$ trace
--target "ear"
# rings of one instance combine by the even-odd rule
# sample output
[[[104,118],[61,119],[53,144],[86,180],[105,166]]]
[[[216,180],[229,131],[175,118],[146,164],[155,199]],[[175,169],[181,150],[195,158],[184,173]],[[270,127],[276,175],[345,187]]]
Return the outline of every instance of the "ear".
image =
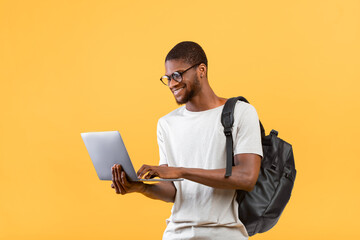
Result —
[[[203,63],[201,63],[198,68],[198,74],[200,78],[208,77],[207,76],[207,66]]]

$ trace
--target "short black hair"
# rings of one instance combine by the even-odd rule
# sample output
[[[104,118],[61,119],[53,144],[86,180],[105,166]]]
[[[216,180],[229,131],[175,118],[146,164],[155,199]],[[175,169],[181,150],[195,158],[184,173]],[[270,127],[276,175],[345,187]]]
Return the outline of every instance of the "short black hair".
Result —
[[[207,66],[208,66],[207,58],[205,53],[201,46],[198,44],[194,42],[190,41],[183,41],[174,46],[169,52],[166,57],[165,62],[169,60],[178,59],[184,60],[186,62],[192,65],[194,64],[198,64],[203,63]]]

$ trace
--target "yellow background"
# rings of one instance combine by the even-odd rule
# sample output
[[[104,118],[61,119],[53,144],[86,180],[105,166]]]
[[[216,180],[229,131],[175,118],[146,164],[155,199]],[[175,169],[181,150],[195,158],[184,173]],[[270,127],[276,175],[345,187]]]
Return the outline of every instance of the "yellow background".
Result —
[[[245,96],[256,109],[267,133],[272,129],[279,130],[279,136],[292,144],[298,173],[292,197],[277,225],[267,233],[257,235],[251,239],[359,239],[359,139],[360,21],[360,2],[355,0],[318,1],[125,1],[14,1],[0,1],[0,239],[160,239],[165,228],[165,219],[170,216],[171,204],[149,199],[139,194],[116,195],[108,182],[99,180],[80,136],[80,132],[93,131],[120,130],[137,170],[143,163],[158,164],[158,148],[156,140],[156,125],[158,118],[178,107],[168,89],[160,83],[159,78],[164,72],[164,59],[169,50],[181,40],[197,41],[204,49],[209,59],[209,81],[215,92],[221,97]]]

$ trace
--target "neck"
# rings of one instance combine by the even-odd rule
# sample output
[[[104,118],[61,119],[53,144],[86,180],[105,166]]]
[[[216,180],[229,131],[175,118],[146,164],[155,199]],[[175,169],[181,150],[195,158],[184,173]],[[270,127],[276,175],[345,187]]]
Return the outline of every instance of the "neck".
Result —
[[[187,110],[196,112],[197,111],[203,111],[218,107],[225,104],[225,103],[227,99],[219,97],[216,95],[209,85],[207,85],[202,88],[200,92],[193,96],[190,101],[186,103],[186,108]]]

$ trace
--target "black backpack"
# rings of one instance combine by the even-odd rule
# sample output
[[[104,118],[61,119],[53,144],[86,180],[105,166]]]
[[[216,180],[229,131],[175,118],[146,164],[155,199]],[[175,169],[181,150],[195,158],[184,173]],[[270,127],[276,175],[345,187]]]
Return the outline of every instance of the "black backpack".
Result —
[[[290,198],[294,183],[296,172],[293,154],[292,145],[277,137],[278,133],[276,130],[272,130],[268,136],[265,136],[265,131],[260,121],[260,125],[263,153],[262,161],[258,179],[254,189],[250,192],[237,190],[237,200],[239,204],[239,218],[246,228],[249,236],[267,231],[273,227],[279,219],[281,214]],[[225,177],[231,176],[232,165],[234,167],[233,144],[232,134],[231,132],[234,121],[234,109],[235,105],[238,100],[250,103],[243,97],[229,98],[223,108],[221,120],[226,138],[226,152],[227,156],[226,165],[226,173]]]

